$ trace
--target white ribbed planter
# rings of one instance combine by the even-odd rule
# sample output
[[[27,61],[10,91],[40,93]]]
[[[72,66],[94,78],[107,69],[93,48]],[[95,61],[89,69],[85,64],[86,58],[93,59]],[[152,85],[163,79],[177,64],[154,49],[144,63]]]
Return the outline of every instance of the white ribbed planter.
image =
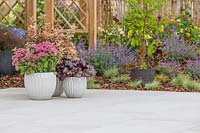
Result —
[[[79,98],[83,97],[87,88],[87,78],[85,77],[78,78],[76,77],[68,77],[70,78],[66,78],[63,82],[63,86],[66,96],[72,98]]]
[[[26,75],[25,75],[24,79],[25,89],[28,94],[28,95],[31,99],[38,100],[46,100],[51,99],[54,92],[55,92],[56,86],[56,74],[52,72],[53,73],[37,73]]]
[[[64,91],[63,86],[63,81],[62,81],[58,78],[57,77],[56,85],[56,89],[53,95],[53,97],[57,97],[61,96]]]

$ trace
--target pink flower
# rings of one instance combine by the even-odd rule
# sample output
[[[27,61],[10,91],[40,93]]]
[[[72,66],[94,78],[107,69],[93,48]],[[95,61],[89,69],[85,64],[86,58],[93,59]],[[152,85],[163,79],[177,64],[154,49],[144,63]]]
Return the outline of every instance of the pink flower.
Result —
[[[30,51],[27,51],[27,52],[24,58],[26,60],[30,59],[31,55]]]
[[[32,58],[33,60],[37,60],[39,58],[38,55],[33,55]]]
[[[45,52],[42,52],[38,54],[38,57],[43,57],[47,55]]]

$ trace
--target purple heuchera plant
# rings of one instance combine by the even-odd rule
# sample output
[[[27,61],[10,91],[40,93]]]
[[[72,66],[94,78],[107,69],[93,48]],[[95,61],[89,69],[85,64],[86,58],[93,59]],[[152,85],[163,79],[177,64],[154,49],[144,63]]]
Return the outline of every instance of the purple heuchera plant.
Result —
[[[84,77],[95,76],[96,72],[93,66],[90,65],[83,60],[81,59],[77,60],[73,60],[67,59],[69,60],[65,60],[63,63],[56,66],[56,70],[58,74],[58,76],[60,80],[64,80],[67,77]]]
[[[187,63],[187,69],[188,73],[192,75],[193,77],[198,78],[200,77],[200,57],[198,57],[194,60],[188,60]]]
[[[178,61],[176,60],[187,59],[194,59],[196,58],[198,54],[197,51],[198,47],[196,46],[199,44],[193,44],[193,43],[189,41],[185,42],[183,38],[181,38],[178,36],[172,36],[172,37],[165,39],[164,40],[163,45],[164,45],[162,50],[164,50],[162,51],[168,53],[168,56],[169,60],[174,60]]]

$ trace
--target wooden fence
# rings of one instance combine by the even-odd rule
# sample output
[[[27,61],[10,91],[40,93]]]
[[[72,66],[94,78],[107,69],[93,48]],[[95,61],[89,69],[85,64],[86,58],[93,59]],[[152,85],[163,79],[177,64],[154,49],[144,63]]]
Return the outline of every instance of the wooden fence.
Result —
[[[47,25],[51,28],[58,28],[62,33],[72,28],[74,24],[77,28],[76,33],[88,33],[89,37],[89,43],[90,47],[93,47],[96,41],[97,31],[97,27],[105,24],[116,23],[122,21],[125,13],[128,9],[128,7],[124,1],[125,0],[44,0],[45,5],[44,3],[45,23]],[[11,25],[14,24],[18,27],[22,27],[27,28],[32,22],[32,20],[37,21],[37,0],[0,0],[0,24],[7,24]],[[185,3],[191,7],[191,13],[193,18],[195,22],[199,21],[200,17],[200,0],[169,0],[167,6],[163,7],[163,10],[161,11],[161,15],[171,14],[173,15],[177,15],[181,13],[181,8]]]
[[[60,30],[60,32],[64,32],[70,29],[75,26],[76,28],[76,32],[79,33],[88,33],[89,35],[89,41],[90,47],[93,47],[96,41],[97,31],[97,16],[96,12],[97,8],[96,7],[97,5],[96,0],[44,0],[45,25],[50,27],[47,28],[56,28]],[[37,22],[37,0],[0,0],[0,25],[4,24],[9,25],[13,25],[13,24],[18,27],[22,27],[26,29],[27,27],[31,25],[33,21]]]
[[[119,22],[122,20],[125,13],[128,9],[128,7],[124,0],[98,0],[98,8],[97,13],[98,19],[98,26],[105,25],[103,24],[108,24],[112,23]],[[182,12],[182,8],[184,5],[188,5],[191,9],[190,12],[195,22],[198,22],[200,18],[200,0],[168,0],[168,2],[167,4],[162,10],[159,14],[162,15],[173,15],[177,16],[178,15]]]

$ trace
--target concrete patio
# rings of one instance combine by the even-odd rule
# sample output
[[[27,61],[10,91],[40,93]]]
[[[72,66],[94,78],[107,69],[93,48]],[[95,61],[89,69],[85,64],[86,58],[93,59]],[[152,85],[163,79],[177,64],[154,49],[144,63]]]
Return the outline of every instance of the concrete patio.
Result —
[[[84,98],[78,99],[69,99],[64,97],[58,98],[48,101],[34,101],[27,98],[23,89],[7,89],[3,90],[0,90],[0,133],[200,133],[200,94],[196,93],[181,93],[159,92],[122,91],[91,90],[89,90]]]

